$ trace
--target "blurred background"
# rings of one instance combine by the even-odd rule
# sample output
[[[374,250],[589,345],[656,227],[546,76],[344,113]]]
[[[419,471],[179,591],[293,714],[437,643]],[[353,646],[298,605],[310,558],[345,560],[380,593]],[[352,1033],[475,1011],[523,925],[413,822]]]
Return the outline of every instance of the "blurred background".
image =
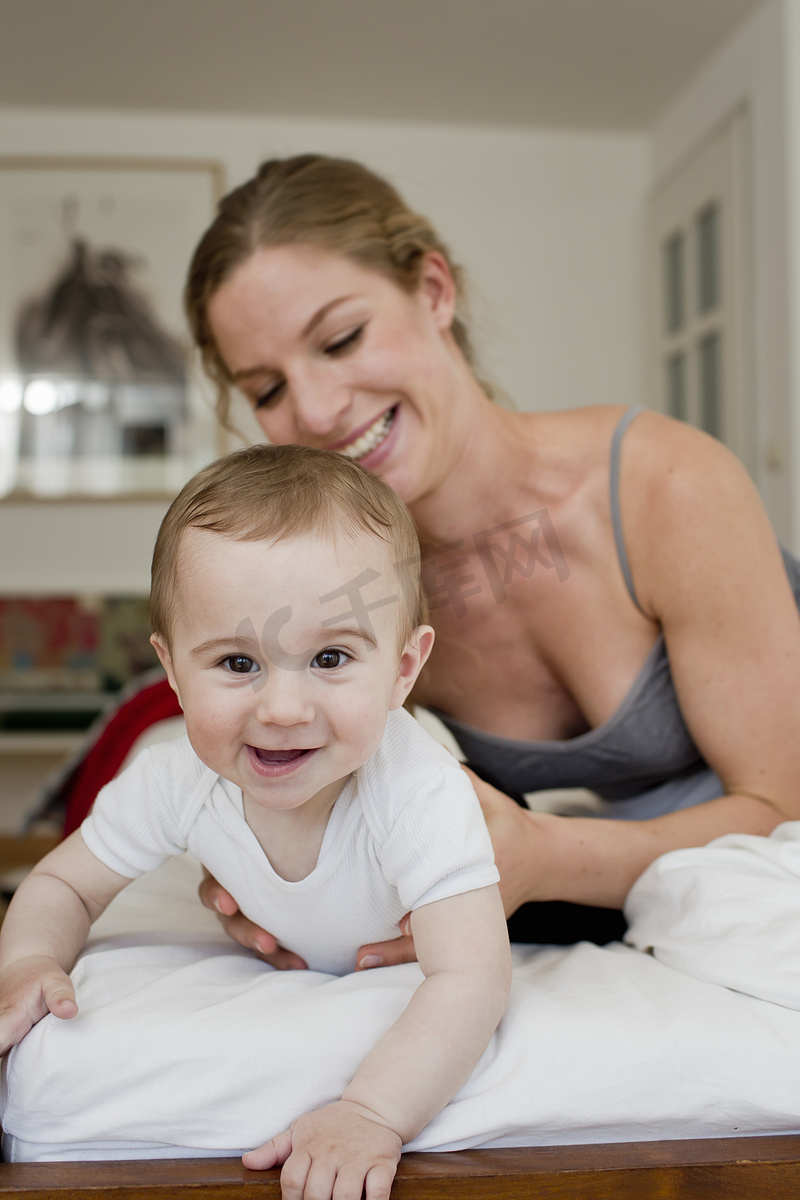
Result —
[[[639,402],[696,423],[725,440],[750,467],[783,543],[800,551],[800,487],[793,467],[800,449],[800,133],[800,0],[254,0],[0,0],[0,435],[0,689],[19,726],[19,691],[75,699],[80,709],[147,665],[140,631],[151,550],[158,523],[181,478],[220,450],[202,384],[185,362],[186,336],[180,311],[181,271],[220,191],[245,180],[264,157],[312,151],[355,157],[387,176],[437,224],[472,283],[473,322],[485,372],[521,410]],[[43,322],[70,294],[90,309],[103,288],[120,313],[112,354],[107,339],[84,344],[65,316],[43,350]]]

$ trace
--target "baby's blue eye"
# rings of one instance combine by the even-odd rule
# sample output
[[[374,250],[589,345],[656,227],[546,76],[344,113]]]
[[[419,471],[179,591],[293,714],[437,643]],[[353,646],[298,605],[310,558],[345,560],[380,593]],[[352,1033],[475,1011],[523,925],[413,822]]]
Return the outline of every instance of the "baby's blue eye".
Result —
[[[254,660],[247,656],[241,655],[230,656],[223,660],[228,669],[234,673],[248,674],[254,669],[258,669]]]
[[[340,667],[346,661],[348,656],[339,650],[333,649],[325,649],[315,656],[312,665],[319,668],[326,669],[334,669]]]

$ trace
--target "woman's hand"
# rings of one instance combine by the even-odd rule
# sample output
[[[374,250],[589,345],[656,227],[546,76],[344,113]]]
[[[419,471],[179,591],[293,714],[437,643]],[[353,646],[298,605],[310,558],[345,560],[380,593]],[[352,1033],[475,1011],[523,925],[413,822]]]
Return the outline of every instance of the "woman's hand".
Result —
[[[523,903],[534,900],[555,898],[547,894],[548,862],[553,852],[553,834],[557,833],[559,819],[548,814],[534,813],[521,807],[506,795],[481,779],[470,769],[462,766],[477,794],[491,836],[500,877],[500,890],[506,917],[510,917]],[[414,961],[417,957],[410,931],[409,914],[399,923],[404,936],[384,942],[361,947],[358,952],[356,971]]]
[[[507,918],[528,901],[562,898],[549,893],[548,879],[552,879],[556,835],[562,820],[549,814],[535,813],[523,808],[503,793],[481,779],[467,767],[461,767],[469,777],[479,799],[494,847],[497,866],[500,873],[500,889]],[[255,951],[268,963],[281,970],[306,969],[307,965],[299,956],[281,947],[273,936],[253,923],[240,912],[234,898],[204,869],[205,877],[199,888],[201,903],[217,913],[228,936],[244,947]],[[357,951],[355,971],[417,961],[408,913],[400,923],[401,937],[363,946]]]
[[[256,951],[267,963],[280,970],[307,969],[307,964],[300,956],[282,947],[272,935],[258,926],[241,913],[234,899],[204,867],[204,878],[198,890],[202,904],[216,913],[227,935],[243,947]]]
[[[240,912],[234,899],[204,867],[204,877],[197,891],[202,904],[216,913],[227,935],[244,948],[253,950],[272,966],[280,970],[307,969],[307,963],[298,955],[279,945],[274,936],[251,921]],[[364,970],[376,967],[416,961],[413,939],[410,934],[410,913],[400,923],[402,935],[394,939],[361,947],[357,953],[356,970]]]
[[[556,831],[558,819],[549,814],[535,813],[522,807],[502,792],[483,780],[467,767],[462,765],[472,784],[480,802],[495,852],[495,859],[500,875],[500,890],[507,919],[524,903],[535,900],[548,900],[556,898],[548,893],[547,882],[548,866],[552,855],[551,834]]]
[[[417,956],[411,931],[410,914],[406,914],[400,922],[401,936],[384,942],[365,945],[359,948],[356,957],[356,971],[417,961]]]
[[[559,818],[526,810],[500,791],[481,779],[467,767],[462,767],[469,778],[479,799],[494,847],[496,861],[500,875],[500,890],[506,917],[510,917],[523,903],[534,900],[555,898],[547,894],[548,860],[552,860],[555,836],[560,829]],[[407,914],[400,923],[402,937],[361,947],[358,952],[356,970],[416,961],[416,952],[410,930],[410,920]]]

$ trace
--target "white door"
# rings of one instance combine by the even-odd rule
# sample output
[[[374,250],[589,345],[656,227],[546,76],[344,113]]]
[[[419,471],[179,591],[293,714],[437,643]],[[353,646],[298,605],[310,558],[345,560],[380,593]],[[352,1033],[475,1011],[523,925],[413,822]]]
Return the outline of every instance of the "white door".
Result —
[[[756,435],[751,379],[750,231],[748,118],[746,110],[738,109],[656,186],[651,197],[648,226],[649,330],[650,394],[654,407],[705,430],[727,444],[755,476],[757,466]]]

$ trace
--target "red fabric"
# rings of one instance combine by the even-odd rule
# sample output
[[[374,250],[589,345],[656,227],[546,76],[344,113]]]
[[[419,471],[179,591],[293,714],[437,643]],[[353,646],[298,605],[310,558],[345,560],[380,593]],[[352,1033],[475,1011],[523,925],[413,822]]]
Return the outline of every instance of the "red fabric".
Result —
[[[68,785],[64,837],[74,831],[88,814],[99,791],[115,776],[137,739],[149,727],[156,722],[183,715],[177,699],[165,678],[142,688],[112,714],[96,740],[71,776]]]

